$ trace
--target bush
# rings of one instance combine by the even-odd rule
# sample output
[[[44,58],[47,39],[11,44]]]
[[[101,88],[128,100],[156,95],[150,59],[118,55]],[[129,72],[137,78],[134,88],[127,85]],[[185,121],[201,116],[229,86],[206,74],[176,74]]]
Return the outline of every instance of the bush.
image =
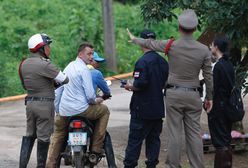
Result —
[[[78,45],[83,41],[88,41],[94,44],[96,50],[100,55],[104,57],[103,52],[103,31],[101,11],[101,1],[83,0],[85,1],[71,0],[52,0],[48,1],[44,0],[37,1],[29,0],[0,0],[0,23],[1,21],[0,30],[0,68],[1,72],[0,79],[0,97],[20,94],[25,92],[22,88],[18,75],[18,71],[19,63],[23,58],[28,56],[27,42],[30,36],[36,33],[46,33],[53,39],[51,57],[53,62],[62,69],[71,61],[75,59]],[[114,1],[114,18],[115,25],[118,73],[129,72],[133,70],[134,63],[142,54],[139,47],[128,43],[128,37],[126,31],[127,26],[137,37],[144,28],[144,23],[140,14],[140,7],[137,5],[124,5]],[[162,23],[150,27],[156,32],[159,39],[167,38],[173,36],[178,37],[176,21],[171,24]],[[103,71],[105,75],[111,75],[115,73],[109,71],[105,68]]]

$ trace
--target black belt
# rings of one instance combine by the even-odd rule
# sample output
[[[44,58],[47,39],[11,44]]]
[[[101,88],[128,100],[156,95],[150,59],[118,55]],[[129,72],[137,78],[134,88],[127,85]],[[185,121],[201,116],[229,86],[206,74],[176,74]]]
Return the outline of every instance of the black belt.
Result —
[[[25,97],[25,101],[54,101],[54,98],[42,97]]]
[[[188,91],[198,91],[198,88],[192,88],[180,86],[171,85],[167,85],[166,88],[171,89],[179,90]]]

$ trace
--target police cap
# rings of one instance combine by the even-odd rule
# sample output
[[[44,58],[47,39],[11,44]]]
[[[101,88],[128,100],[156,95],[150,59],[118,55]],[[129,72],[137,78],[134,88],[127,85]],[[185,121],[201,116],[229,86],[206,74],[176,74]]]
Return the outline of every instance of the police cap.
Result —
[[[179,25],[184,28],[187,29],[193,29],[197,27],[198,23],[198,19],[196,14],[194,10],[190,9],[186,9],[188,10],[184,10],[178,18]]]

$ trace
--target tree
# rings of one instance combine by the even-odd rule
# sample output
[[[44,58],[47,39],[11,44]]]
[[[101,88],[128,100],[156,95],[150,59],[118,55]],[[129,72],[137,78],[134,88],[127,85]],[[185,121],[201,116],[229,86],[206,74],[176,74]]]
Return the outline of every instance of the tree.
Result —
[[[123,4],[136,4],[141,0],[115,0],[113,1],[119,2]]]
[[[204,29],[204,32],[200,38],[205,44],[209,45],[213,39],[216,34],[226,34],[232,42],[231,53],[231,60],[235,67],[236,73],[236,83],[237,87],[243,87],[244,91],[244,95],[248,93],[248,81],[246,81],[248,74],[248,31],[247,27],[248,21],[248,5],[247,0],[176,0],[178,1],[170,0],[145,0],[141,7],[142,13],[144,20],[147,24],[151,24],[163,21],[165,20],[172,21],[172,19],[177,17],[174,11],[178,9],[185,9],[190,8],[195,10],[199,18],[199,29]]]
[[[104,35],[104,52],[107,57],[107,68],[115,72],[117,71],[116,53],[115,42],[115,35],[112,11],[112,0],[102,0],[102,9],[103,17]]]
[[[5,91],[5,85],[7,84],[6,79],[6,77],[4,73],[1,72],[5,72],[4,71],[6,67],[5,66],[5,58],[4,57],[0,57],[0,73],[1,71],[0,76],[0,89],[1,87],[0,92],[0,97],[1,97],[6,94],[5,93],[6,89]]]

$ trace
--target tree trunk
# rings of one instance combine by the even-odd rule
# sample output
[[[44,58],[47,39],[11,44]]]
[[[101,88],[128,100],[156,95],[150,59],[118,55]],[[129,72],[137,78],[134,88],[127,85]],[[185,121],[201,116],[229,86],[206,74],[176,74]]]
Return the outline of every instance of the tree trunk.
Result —
[[[107,63],[107,68],[112,71],[116,72],[117,70],[116,58],[115,39],[114,25],[113,21],[112,8],[112,0],[102,0],[102,8],[104,31],[104,53],[106,57]]]

